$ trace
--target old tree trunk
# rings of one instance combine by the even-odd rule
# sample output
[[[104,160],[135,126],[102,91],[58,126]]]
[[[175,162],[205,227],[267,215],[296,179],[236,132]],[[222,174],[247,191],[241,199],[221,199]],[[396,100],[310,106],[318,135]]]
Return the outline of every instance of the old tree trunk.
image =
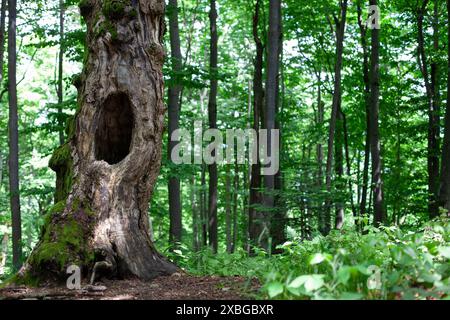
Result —
[[[73,122],[68,129],[69,140],[65,145],[56,150],[50,162],[50,167],[57,172],[56,204],[50,211],[39,242],[19,274],[21,279],[62,279],[66,276],[66,268],[71,265],[78,265],[86,276],[95,270],[111,277],[122,277],[135,276],[145,280],[175,272],[177,268],[157,253],[149,234],[148,205],[160,167],[164,115],[162,66],[164,58],[164,51],[161,43],[164,30],[164,0],[158,0],[83,0],[80,4],[80,10],[87,23],[87,56],[82,76],[76,83],[79,90],[79,109]]]

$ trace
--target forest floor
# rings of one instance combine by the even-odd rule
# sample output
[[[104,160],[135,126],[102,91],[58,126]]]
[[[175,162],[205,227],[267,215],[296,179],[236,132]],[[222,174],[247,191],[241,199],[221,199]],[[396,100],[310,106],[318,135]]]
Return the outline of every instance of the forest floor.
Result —
[[[93,286],[82,286],[82,290],[70,290],[65,287],[59,286],[49,286],[37,288],[33,288],[21,286],[0,289],[0,300],[233,300],[254,299],[257,292],[260,286],[257,280],[250,281],[241,277],[226,277],[208,276],[200,277],[176,274],[170,277],[161,277],[149,282],[144,282],[137,280],[103,280]]]

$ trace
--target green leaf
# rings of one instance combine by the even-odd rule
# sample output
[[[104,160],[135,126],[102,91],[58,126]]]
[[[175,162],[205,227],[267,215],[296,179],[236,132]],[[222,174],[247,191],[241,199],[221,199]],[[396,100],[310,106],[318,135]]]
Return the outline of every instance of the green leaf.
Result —
[[[364,296],[362,294],[355,292],[343,292],[339,299],[342,300],[362,300]]]
[[[267,286],[267,290],[270,298],[273,298],[283,293],[284,289],[284,285],[279,282],[272,282]]]
[[[318,254],[313,255],[310,260],[309,264],[312,265],[316,265],[321,263],[326,260],[326,256],[321,253],[316,253]]]
[[[289,287],[294,288],[299,288],[303,285],[307,292],[311,292],[321,288],[324,284],[324,275],[319,275],[313,274],[315,275],[306,275],[300,276],[293,280],[289,285]]]
[[[450,246],[444,246],[446,247],[440,246],[438,250],[440,255],[448,259],[450,259]]]

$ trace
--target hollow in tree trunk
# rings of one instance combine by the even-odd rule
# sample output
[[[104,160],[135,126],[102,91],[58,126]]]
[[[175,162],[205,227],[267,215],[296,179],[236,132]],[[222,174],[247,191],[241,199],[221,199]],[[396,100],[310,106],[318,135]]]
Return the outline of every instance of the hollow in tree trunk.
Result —
[[[146,280],[176,272],[177,268],[158,253],[150,238],[148,212],[148,204],[160,169],[163,127],[165,112],[162,68],[164,52],[161,42],[164,30],[164,0],[125,1],[121,0],[85,0],[80,3],[81,12],[87,23],[87,57],[80,81],[75,81],[79,91],[79,108],[72,124],[68,126],[68,142],[55,152],[50,162],[51,168],[57,172],[56,204],[50,211],[39,241],[28,260],[18,275],[19,279],[60,280],[66,277],[66,268],[71,265],[79,266],[85,276],[93,271],[108,277],[136,277]]]

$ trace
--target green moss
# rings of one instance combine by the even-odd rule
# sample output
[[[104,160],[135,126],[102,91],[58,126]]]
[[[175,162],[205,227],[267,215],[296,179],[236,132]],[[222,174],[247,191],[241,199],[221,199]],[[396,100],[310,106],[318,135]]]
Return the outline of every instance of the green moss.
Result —
[[[70,116],[67,121],[67,123],[65,131],[68,138],[68,140],[70,140],[75,136],[76,118],[76,116]]]
[[[59,214],[63,213],[64,210],[66,206],[66,201],[61,201],[57,203],[49,209],[49,214],[56,215],[54,214]]]
[[[67,162],[71,159],[71,151],[70,144],[66,143],[55,150],[50,160],[49,164],[50,168],[51,168],[56,171],[59,167],[64,166],[65,166]]]
[[[55,202],[59,202],[66,199],[68,194],[71,190],[73,183],[73,161],[71,153],[71,147],[69,142],[60,147],[54,151],[53,155],[49,162],[49,167],[56,172],[57,176],[56,188],[55,193]]]
[[[80,0],[79,5],[80,12],[82,16],[86,18],[90,13],[91,12],[93,7],[92,4],[91,0]]]
[[[118,33],[116,28],[114,24],[107,20],[102,23],[101,23],[97,32],[97,37],[103,36],[108,33],[110,33],[111,37],[111,38],[113,41],[117,41],[118,39]]]
[[[91,227],[94,218],[94,214],[85,201],[75,199],[72,204],[71,216],[60,217],[62,216],[55,214],[63,212],[66,203],[61,202],[52,207],[50,214],[53,217],[47,221],[41,241],[39,245],[33,253],[30,259],[30,263],[35,269],[42,272],[51,271],[57,274],[64,275],[66,269],[69,265],[88,266],[93,262],[94,257],[94,253],[90,252],[89,247],[87,242],[92,232]]]
[[[130,1],[120,0],[105,0],[103,6],[102,11],[105,17],[112,20],[118,20],[125,16],[126,12],[126,8]]]
[[[66,205],[66,201],[64,200],[57,203],[50,208],[44,218],[43,230],[42,231],[44,235],[46,226],[50,225],[51,222],[54,216],[59,215],[60,215],[64,212]]]
[[[24,274],[16,274],[11,277],[4,282],[4,283],[0,285],[0,289],[2,289],[12,285],[23,285],[29,287],[38,287],[38,286],[41,281],[39,277],[33,275],[29,272],[25,272]]]

